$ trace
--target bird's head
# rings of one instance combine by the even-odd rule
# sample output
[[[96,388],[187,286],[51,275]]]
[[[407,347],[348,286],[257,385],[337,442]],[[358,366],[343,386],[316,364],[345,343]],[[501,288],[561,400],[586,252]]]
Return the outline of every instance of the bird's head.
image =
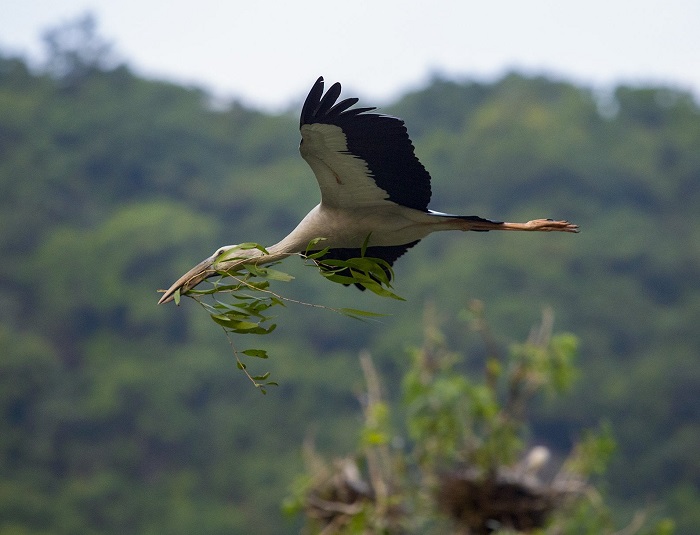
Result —
[[[172,301],[178,289],[182,295],[206,279],[222,272],[228,271],[266,253],[262,248],[253,244],[242,244],[219,247],[211,256],[206,258],[193,267],[184,274],[164,292],[158,303],[158,305]]]

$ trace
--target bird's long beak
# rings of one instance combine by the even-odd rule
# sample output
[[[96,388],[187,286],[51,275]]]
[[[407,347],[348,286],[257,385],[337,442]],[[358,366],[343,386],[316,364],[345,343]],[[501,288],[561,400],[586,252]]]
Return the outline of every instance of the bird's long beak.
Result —
[[[199,263],[183,275],[165,292],[157,304],[167,303],[172,300],[177,289],[183,294],[207,278],[216,275],[217,271],[213,269],[213,265],[218,255],[214,254]]]

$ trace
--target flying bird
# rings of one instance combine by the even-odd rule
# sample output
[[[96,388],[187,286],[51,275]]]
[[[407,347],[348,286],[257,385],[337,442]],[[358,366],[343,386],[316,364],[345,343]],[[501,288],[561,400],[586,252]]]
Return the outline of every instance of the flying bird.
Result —
[[[418,159],[402,119],[373,112],[375,107],[353,107],[360,99],[350,98],[339,101],[342,86],[336,82],[324,93],[324,79],[320,76],[311,89],[303,105],[300,117],[300,153],[312,169],[321,191],[321,200],[284,239],[263,251],[256,249],[237,250],[234,258],[227,258],[225,253],[238,246],[232,245],[221,247],[178,279],[161,297],[159,304],[172,300],[178,289],[183,294],[207,278],[245,264],[268,264],[293,254],[304,253],[313,239],[324,238],[318,248],[330,248],[324,257],[345,260],[360,256],[364,245],[366,256],[383,259],[390,265],[431,232],[453,230],[485,232],[493,230],[578,232],[578,226],[565,221],[538,219],[522,223],[495,221],[476,216],[447,214],[428,209],[431,194],[430,175]]]

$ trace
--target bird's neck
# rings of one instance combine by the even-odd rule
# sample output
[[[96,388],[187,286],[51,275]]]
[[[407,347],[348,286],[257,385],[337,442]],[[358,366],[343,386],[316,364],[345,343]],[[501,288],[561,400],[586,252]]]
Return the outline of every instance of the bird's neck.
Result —
[[[276,262],[294,254],[304,253],[313,239],[324,237],[328,230],[324,224],[323,218],[318,206],[307,215],[291,233],[277,243],[266,248],[266,252],[256,248],[246,249],[241,249],[231,245],[226,260],[220,261],[215,266],[217,270],[228,271],[244,264],[266,264]],[[326,245],[321,242],[318,247],[322,249]]]
[[[214,263],[212,267],[217,271],[231,271],[246,264],[254,264],[256,265],[272,263],[280,260],[292,254],[291,252],[286,252],[278,247],[280,244],[275,244],[264,251],[254,248],[249,249],[238,246],[230,246],[223,260]]]
[[[298,248],[296,241],[290,240],[291,234],[279,242],[262,250],[255,248],[242,248],[238,245],[228,246],[223,260],[214,263],[213,269],[217,271],[230,271],[240,267],[246,264],[260,265],[273,263],[281,260],[293,254],[305,251],[306,247]]]

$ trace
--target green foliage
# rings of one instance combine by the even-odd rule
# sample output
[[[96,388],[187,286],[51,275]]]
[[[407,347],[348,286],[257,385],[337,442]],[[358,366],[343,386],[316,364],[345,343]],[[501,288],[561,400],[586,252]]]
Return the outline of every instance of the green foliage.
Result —
[[[577,445],[575,453],[568,461],[568,469],[572,472],[580,474],[587,477],[591,475],[604,474],[610,459],[616,449],[616,443],[612,435],[612,430],[609,423],[605,422],[601,427],[600,431],[596,433],[589,430],[585,432],[581,440]]]
[[[460,459],[486,472],[493,471],[497,466],[513,464],[522,448],[522,420],[526,404],[536,392],[562,393],[574,374],[573,359],[578,341],[570,334],[551,335],[551,313],[546,313],[540,331],[532,334],[527,342],[513,345],[505,359],[494,353],[485,360],[485,380],[474,382],[456,372],[455,368],[461,360],[458,355],[446,351],[440,342],[413,352],[413,366],[403,379],[404,398],[408,411],[408,427],[411,438],[419,444],[419,457],[439,464]],[[481,332],[485,330],[480,303],[472,303],[472,312],[477,315],[472,325]]]
[[[305,257],[310,260],[318,267],[321,274],[329,281],[345,285],[357,285],[363,289],[368,289],[374,294],[399,300],[404,300],[403,298],[391,291],[391,283],[394,273],[391,265],[383,259],[367,257],[366,252],[370,236],[368,235],[365,240],[362,248],[360,257],[343,260],[324,257],[328,252],[327,247],[319,251],[313,251],[317,244],[322,243],[323,238],[314,239],[307,247]]]
[[[240,355],[268,359],[267,351],[260,349],[238,350],[232,339],[232,335],[268,335],[276,329],[277,324],[268,322],[272,319],[267,310],[276,306],[285,306],[287,302],[327,309],[357,319],[378,317],[382,314],[345,307],[336,309],[289,299],[271,290],[271,281],[288,282],[295,280],[293,276],[261,263],[243,263],[246,257],[240,255],[240,251],[256,249],[264,255],[270,254],[263,246],[253,243],[244,243],[229,249],[216,258],[216,263],[241,260],[230,269],[218,272],[219,278],[206,289],[190,289],[184,295],[192,297],[208,312],[212,320],[223,328],[235,356],[238,368],[243,371],[256,388],[266,395],[268,386],[278,386],[277,382],[269,381],[270,371],[260,375],[251,375],[247,369],[247,365],[241,360]],[[381,296],[403,299],[389,290],[392,271],[390,265],[383,260],[364,256],[367,240],[362,250],[362,257],[345,260],[324,259],[327,249],[316,252],[310,252],[322,239],[316,239],[310,243],[306,254],[302,256],[318,268],[320,273],[328,280],[342,284],[357,284]],[[174,295],[175,304],[180,305],[181,294],[179,288]],[[231,296],[232,302],[223,302],[220,293]],[[202,300],[201,296],[210,296],[214,299],[211,303]]]
[[[467,379],[455,366],[465,358],[447,349],[439,329],[433,324],[434,310],[427,310],[424,346],[412,350],[412,364],[403,377],[406,440],[391,426],[389,413],[397,409],[381,399],[377,373],[368,354],[360,357],[367,384],[359,449],[352,456],[326,463],[312,450],[307,451],[307,472],[298,478],[284,506],[289,514],[305,514],[307,533],[340,534],[367,533],[536,533],[540,534],[579,533],[594,535],[619,533],[610,510],[594,486],[586,482],[592,474],[603,475],[615,445],[610,426],[605,423],[598,432],[587,431],[549,481],[540,475],[550,462],[547,448],[535,447],[527,452],[525,407],[535,394],[552,394],[542,376],[573,375],[576,340],[572,335],[551,335],[552,313],[546,310],[542,324],[526,343],[518,344],[499,369],[510,371],[494,376],[494,357],[485,359],[482,379]],[[673,524],[668,518],[653,524],[641,510],[623,531],[632,534],[673,534]],[[475,324],[483,332],[486,324],[481,316]],[[391,448],[390,443],[407,443],[407,448]],[[503,394],[500,383],[508,386]],[[483,307],[471,307],[481,313]]]

